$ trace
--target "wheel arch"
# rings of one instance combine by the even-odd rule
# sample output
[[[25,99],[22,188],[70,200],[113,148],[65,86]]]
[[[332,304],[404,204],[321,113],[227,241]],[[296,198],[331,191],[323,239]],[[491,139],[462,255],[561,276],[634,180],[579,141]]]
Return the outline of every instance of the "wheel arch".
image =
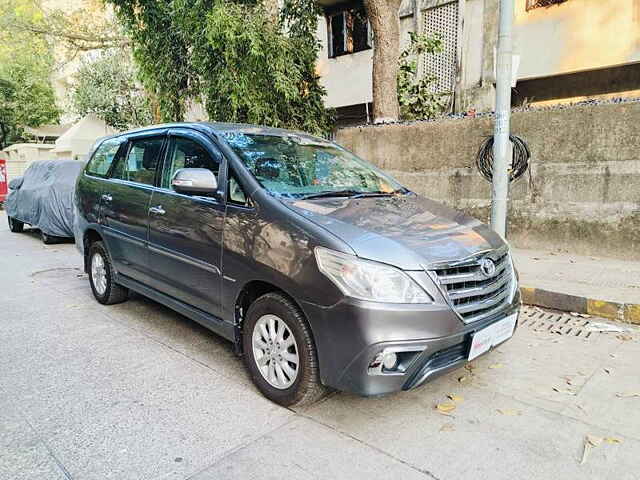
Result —
[[[244,285],[236,297],[234,308],[234,320],[236,333],[235,336],[235,348],[237,353],[242,354],[242,332],[244,320],[247,310],[256,299],[268,293],[278,293],[285,297],[294,304],[302,314],[308,326],[315,344],[315,336],[313,330],[305,312],[300,303],[289,293],[280,287],[272,283],[261,280],[251,280]]]
[[[85,273],[88,273],[88,257],[90,246],[94,243],[98,241],[103,241],[103,239],[99,232],[95,228],[91,228],[91,227],[86,229],[83,235],[83,249],[84,265],[84,269]]]

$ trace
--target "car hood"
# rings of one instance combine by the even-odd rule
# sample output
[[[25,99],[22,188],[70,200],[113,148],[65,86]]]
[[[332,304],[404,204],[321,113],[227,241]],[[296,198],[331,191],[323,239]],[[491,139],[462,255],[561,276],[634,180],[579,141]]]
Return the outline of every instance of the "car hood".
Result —
[[[393,265],[406,270],[421,270],[432,264],[459,260],[480,252],[501,247],[505,244],[502,238],[476,219],[432,200],[410,193],[411,194],[386,197],[340,198],[305,200],[282,200],[288,207],[311,221],[323,227],[347,243],[359,257]]]

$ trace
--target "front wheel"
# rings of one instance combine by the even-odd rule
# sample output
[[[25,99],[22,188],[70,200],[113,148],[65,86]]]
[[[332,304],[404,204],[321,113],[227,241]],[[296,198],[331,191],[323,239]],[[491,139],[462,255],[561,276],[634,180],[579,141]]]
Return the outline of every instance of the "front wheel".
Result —
[[[291,300],[278,293],[268,293],[257,299],[248,309],[243,330],[243,345],[245,364],[251,375],[253,381],[260,391],[269,399],[283,406],[307,405],[319,400],[326,391],[320,382],[316,349],[310,329],[302,313]]]
[[[8,217],[8,221],[9,227],[11,232],[15,233],[19,233],[23,232],[24,227],[24,223],[17,220],[9,216]]]
[[[108,253],[102,242],[96,242],[90,245],[88,257],[89,267],[89,279],[92,291],[95,298],[101,304],[108,305],[125,302],[128,298],[128,289],[116,283],[114,279],[115,273]]]

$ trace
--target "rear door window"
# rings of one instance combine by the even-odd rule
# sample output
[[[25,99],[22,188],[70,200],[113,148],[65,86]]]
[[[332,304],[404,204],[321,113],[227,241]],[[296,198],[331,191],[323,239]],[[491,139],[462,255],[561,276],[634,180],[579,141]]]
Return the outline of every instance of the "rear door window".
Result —
[[[156,137],[148,137],[132,140],[126,157],[122,157],[116,166],[110,178],[119,179],[149,185],[154,185],[156,172],[160,161],[164,139],[163,135]]]
[[[104,141],[98,148],[86,167],[86,172],[91,175],[101,176],[102,177],[106,176],[124,140],[120,138],[112,138]]]

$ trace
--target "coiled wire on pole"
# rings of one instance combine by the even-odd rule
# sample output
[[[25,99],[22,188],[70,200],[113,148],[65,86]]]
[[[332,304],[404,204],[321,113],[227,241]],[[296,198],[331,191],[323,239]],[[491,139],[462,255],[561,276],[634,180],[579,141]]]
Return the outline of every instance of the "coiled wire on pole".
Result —
[[[519,137],[514,135],[510,135],[510,140],[513,146],[513,152],[512,165],[509,174],[509,182],[516,180],[522,176],[529,168],[530,151],[525,141]],[[476,165],[480,173],[487,181],[492,182],[493,165],[494,161],[493,153],[494,137],[489,135],[483,142],[478,152],[476,160]]]

